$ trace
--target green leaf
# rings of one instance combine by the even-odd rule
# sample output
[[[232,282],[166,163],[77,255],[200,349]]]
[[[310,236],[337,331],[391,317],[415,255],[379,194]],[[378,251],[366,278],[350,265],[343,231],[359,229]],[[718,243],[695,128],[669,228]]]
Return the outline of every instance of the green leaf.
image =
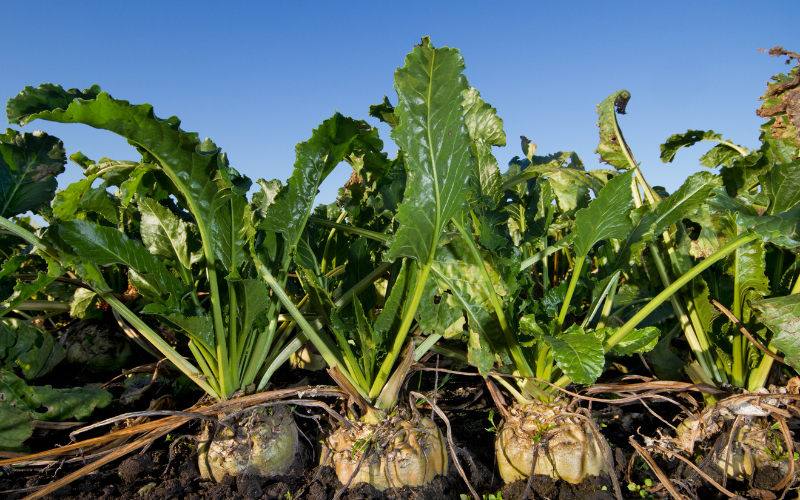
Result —
[[[62,221],[59,231],[60,235],[83,260],[87,260],[99,266],[106,266],[114,264],[124,264],[137,274],[139,279],[148,283],[152,290],[158,291],[154,296],[147,296],[150,300],[167,303],[177,309],[184,293],[184,288],[180,281],[171,273],[160,260],[148,251],[138,242],[130,239],[115,228],[104,227],[82,220]],[[144,294],[146,290],[139,289]]]
[[[120,221],[118,213],[119,209],[119,200],[114,197],[103,187],[88,189],[80,201],[79,208],[83,213],[92,212],[97,213],[113,224],[119,224]]]
[[[91,176],[88,178],[80,180],[71,184],[64,189],[56,193],[52,205],[54,215],[62,220],[70,220],[76,217],[80,203],[84,196],[89,190],[96,176]]]
[[[683,134],[675,134],[669,137],[665,143],[660,145],[661,155],[661,160],[665,163],[672,162],[679,148],[692,146],[702,141],[710,141],[719,143],[719,145],[714,147],[700,158],[701,165],[709,168],[713,168],[721,166],[732,166],[733,160],[741,156],[740,152],[733,148],[731,143],[722,139],[722,135],[710,131],[689,130]]]
[[[263,222],[259,225],[259,229],[281,233],[290,246],[294,246],[302,233],[313,207],[314,200],[320,185],[328,175],[339,163],[352,154],[360,155],[367,151],[381,151],[383,142],[377,137],[377,131],[365,122],[353,120],[337,113],[332,117],[326,120],[316,129],[312,131],[312,136],[308,141],[297,144],[295,150],[297,158],[292,176],[285,187],[273,198],[273,203],[265,210]],[[261,199],[268,200],[269,195]]]
[[[769,280],[765,275],[766,264],[765,259],[764,243],[757,240],[738,248],[727,258],[725,272],[736,279],[739,285],[739,293],[742,303],[738,305],[744,307],[747,300],[756,300],[770,294]],[[737,306],[733,305],[735,311]]]
[[[50,386],[28,386],[22,379],[3,369],[0,373],[0,399],[18,409],[27,412],[35,419],[47,421],[62,421],[72,418],[80,420],[89,416],[96,408],[103,408],[109,405],[114,397],[107,391],[100,389],[73,388],[69,389],[54,389]]]
[[[610,352],[617,355],[624,356],[640,353],[644,353],[653,349],[657,344],[660,333],[659,329],[653,326],[641,329],[635,329],[625,336],[624,340],[615,345]],[[603,328],[596,331],[595,335],[603,342],[612,336],[619,328]]]
[[[628,161],[622,148],[628,148],[620,131],[618,136],[616,113],[625,114],[626,106],[632,95],[626,90],[621,90],[607,97],[598,107],[599,120],[598,124],[600,135],[600,141],[596,151],[601,157],[601,161],[619,169],[627,170],[633,167]]]
[[[25,378],[30,380],[47,374],[54,366],[64,359],[65,351],[56,341],[50,333],[17,319],[7,319],[0,320],[0,366],[7,369],[20,368]]]
[[[97,97],[101,90],[97,84],[81,91],[75,88],[64,91],[60,85],[44,84],[35,89],[27,87],[17,96],[9,100],[7,104],[7,117],[10,123],[18,123],[21,127],[36,117],[31,116],[43,111],[60,108],[65,108],[76,99],[93,99]]]
[[[0,216],[10,218],[29,211],[37,212],[48,206],[53,199],[57,185],[56,176],[64,171],[66,162],[66,154],[61,140],[40,131],[21,134],[11,129],[7,129],[5,134],[0,134]]]
[[[98,318],[102,316],[103,311],[96,307],[99,299],[97,295],[94,291],[84,288],[77,288],[70,303],[70,316],[83,320],[83,319]]]
[[[369,116],[377,118],[382,122],[387,124],[392,128],[396,128],[399,122],[397,115],[395,113],[395,107],[392,106],[387,96],[384,96],[384,99],[382,103],[377,105],[371,105],[369,109]]]
[[[211,317],[207,315],[186,317],[174,314],[164,314],[159,312],[157,308],[151,308],[147,307],[143,312],[147,312],[157,314],[176,326],[194,341],[203,345],[212,355],[216,352],[215,349],[216,342],[213,321]]]
[[[3,316],[15,309],[17,306],[31,298],[52,283],[63,274],[62,268],[52,260],[48,268],[48,273],[38,272],[36,280],[29,282],[19,280],[14,287],[14,292],[0,304],[0,316]]]
[[[468,88],[467,80],[461,73],[465,67],[459,50],[448,48],[434,49],[427,37],[406,57],[405,66],[395,71],[395,85],[400,101],[395,111],[401,123],[392,131],[392,137],[403,152],[408,172],[408,179],[403,201],[396,216],[401,225],[386,257],[389,261],[405,255],[424,265],[432,261],[439,237],[448,221],[461,209],[468,191],[468,178],[473,169],[469,146],[470,141],[462,113],[463,92]]]
[[[506,146],[506,138],[503,128],[503,121],[496,114],[496,109],[492,107],[481,98],[480,94],[473,86],[462,93],[464,99],[462,103],[465,124],[470,138],[470,149],[475,160],[476,171],[472,176],[473,183],[477,180],[477,194],[481,197],[485,197],[496,205],[500,203],[503,194],[502,185],[502,179],[497,161],[492,154],[492,146]]]
[[[7,111],[10,122],[23,125],[36,118],[65,123],[83,123],[95,128],[108,130],[128,139],[129,143],[143,149],[158,161],[171,182],[175,185],[174,193],[185,206],[189,206],[194,217],[202,224],[210,219],[209,213],[214,195],[222,188],[228,186],[224,180],[225,176],[215,175],[225,170],[224,157],[210,140],[201,143],[196,133],[183,132],[179,127],[180,121],[176,116],[164,120],[156,117],[150,104],[132,105],[127,101],[114,99],[106,92],[101,93],[98,85],[81,93],[74,89],[65,92],[60,86],[45,84],[37,88],[28,87],[9,101]]]
[[[139,199],[138,206],[141,216],[140,233],[144,244],[149,252],[158,257],[178,263],[186,269],[190,269],[191,265],[187,242],[187,224],[171,212],[168,208],[149,198],[143,197]]]
[[[787,296],[756,301],[751,303],[753,309],[759,312],[760,319],[773,333],[772,345],[784,353],[786,362],[796,369],[800,369],[800,293]]]
[[[397,327],[402,319],[403,307],[410,283],[408,283],[407,276],[407,266],[403,265],[399,270],[388,297],[381,312],[374,321],[372,327],[374,333],[382,338],[386,338],[388,333]],[[397,269],[397,264],[395,264],[395,269]]]
[[[212,208],[213,219],[211,223],[211,235],[215,252],[220,261],[229,272],[227,279],[236,279],[240,278],[239,269],[245,262],[246,257],[245,246],[255,234],[255,229],[251,223],[251,214],[246,197],[226,190],[220,192],[214,200]]]
[[[627,236],[631,229],[631,221],[628,215],[633,199],[631,184],[633,170],[613,178],[600,192],[587,208],[579,210],[576,215],[573,244],[576,256],[581,259],[588,255],[589,250],[599,241],[611,238],[621,239]]]
[[[800,206],[796,206],[793,210],[776,215],[771,215],[755,216],[738,213],[736,219],[737,224],[758,234],[765,242],[769,242],[796,253],[800,253]]]
[[[365,278],[373,271],[376,266],[372,262],[372,256],[369,250],[369,241],[364,238],[360,238],[352,243],[347,251],[347,260],[345,270],[345,276],[342,286],[342,290],[348,290]],[[358,294],[359,300],[365,310],[371,310],[376,306],[378,301],[374,286],[369,286],[365,290]]]
[[[683,371],[686,361],[677,355],[670,346],[671,341],[678,333],[680,329],[674,329],[669,335],[662,337],[652,350],[647,353],[647,357],[651,364],[656,375],[662,380],[667,380],[680,381],[684,378]]]
[[[540,338],[552,347],[552,353],[557,365],[572,382],[580,384],[593,384],[602,373],[605,360],[605,353],[601,341],[592,335],[588,335],[577,325],[573,325],[563,334],[556,337],[544,335]]]
[[[121,205],[126,208],[132,200],[134,195],[140,190],[146,175],[157,168],[155,165],[143,163],[133,169],[128,178],[120,184],[120,191]]]
[[[689,177],[679,189],[661,202],[652,210],[642,209],[643,215],[633,225],[632,229],[622,244],[620,249],[617,253],[617,261],[614,268],[619,269],[624,267],[643,249],[646,244],[668,227],[697,212],[709,197],[713,189],[721,185],[719,177],[707,172],[699,172]]]
[[[232,280],[236,290],[238,312],[237,317],[240,323],[239,330],[242,335],[246,335],[252,327],[257,316],[265,311],[270,302],[269,290],[266,284],[260,280],[250,279],[243,279],[241,280]]]
[[[0,402],[0,450],[16,451],[22,449],[23,442],[32,435],[34,429],[31,423],[31,418],[28,412],[17,408],[5,402]]]
[[[770,205],[766,214],[769,215],[777,215],[791,210],[800,204],[800,161],[795,161],[790,163],[774,166],[763,175],[760,179],[764,192],[770,200]]]

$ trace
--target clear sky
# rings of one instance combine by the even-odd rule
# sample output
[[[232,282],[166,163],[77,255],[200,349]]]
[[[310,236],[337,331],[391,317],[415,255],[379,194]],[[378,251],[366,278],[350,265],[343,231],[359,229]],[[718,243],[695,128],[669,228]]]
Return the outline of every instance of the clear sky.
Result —
[[[601,168],[594,151],[598,141],[596,104],[612,93],[625,88],[632,93],[627,115],[621,118],[622,129],[649,182],[672,191],[691,173],[701,169],[696,160],[708,147],[682,151],[673,164],[660,163],[658,146],[671,134],[693,129],[711,129],[748,148],[757,147],[760,119],[755,113],[769,77],[790,67],[758,51],[782,44],[787,50],[800,51],[800,36],[794,24],[800,13],[800,2],[711,1],[522,2],[422,1],[322,2],[158,2],[80,1],[3,2],[3,69],[0,73],[0,98],[9,99],[25,86],[51,82],[70,88],[98,84],[116,98],[153,105],[157,117],[179,116],[183,129],[213,139],[228,155],[233,167],[254,179],[288,179],[294,162],[294,145],[309,138],[311,130],[336,111],[378,125],[368,114],[369,105],[379,103],[385,94],[396,104],[392,74],[423,35],[430,36],[434,45],[460,48],[466,62],[466,76],[504,120],[509,146],[494,150],[503,171],[511,158],[520,154],[520,134],[537,143],[539,154],[576,150],[588,168]],[[91,158],[138,159],[135,151],[116,135],[84,126],[35,121],[20,130],[43,130],[62,139],[69,155],[79,150]],[[343,163],[322,186],[318,201],[331,202],[350,174]],[[80,168],[70,163],[58,184],[63,187],[81,177]],[[386,126],[379,127],[391,157],[396,153]]]

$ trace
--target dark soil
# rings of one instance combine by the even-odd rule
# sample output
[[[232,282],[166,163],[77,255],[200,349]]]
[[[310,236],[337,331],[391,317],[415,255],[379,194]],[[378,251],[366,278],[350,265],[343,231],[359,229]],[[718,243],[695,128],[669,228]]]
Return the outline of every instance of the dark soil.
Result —
[[[196,445],[191,437],[199,432],[199,423],[185,425],[166,440],[155,441],[149,449],[107,466],[44,498],[165,500],[176,498],[212,500],[257,499],[333,499],[343,488],[332,468],[317,466],[317,460],[310,460],[298,468],[296,474],[279,477],[227,477],[218,484],[200,478],[196,462]],[[544,476],[534,476],[529,485],[527,479],[503,486],[494,463],[494,433],[490,431],[489,413],[495,408],[479,377],[453,376],[442,385],[443,379],[426,372],[422,376],[415,374],[408,381],[409,388],[432,397],[434,387],[440,386],[436,403],[447,415],[461,464],[471,484],[481,496],[501,492],[503,500],[534,499],[614,499],[614,487],[610,478],[591,478],[578,485],[552,480]],[[616,473],[625,498],[667,498],[655,474],[639,459],[633,462],[630,481],[641,486],[649,478],[655,486],[640,491],[628,489],[628,462],[633,450],[629,443],[630,436],[653,435],[663,424],[641,405],[619,407],[595,405],[591,409],[604,434],[614,448]],[[355,485],[341,494],[342,499],[459,499],[470,490],[451,461],[448,474],[423,487],[390,489],[382,492],[366,484]],[[0,499],[18,500],[83,465],[79,464],[55,464],[46,468],[4,468],[0,480]],[[680,493],[706,500],[726,497],[678,461],[655,456],[656,462],[666,475],[681,483]],[[750,483],[727,481],[727,488],[746,498],[775,500],[781,493],[768,490],[783,479],[775,470],[759,470]],[[316,408],[296,407],[297,423],[311,442],[317,442],[327,416]],[[331,383],[324,371],[314,373],[286,368],[274,376],[275,382],[292,381],[291,385],[326,385]],[[36,444],[36,452],[46,444],[55,445],[67,443],[67,431],[47,431]],[[677,413],[671,404],[649,404],[650,408],[668,420]],[[145,407],[167,389],[155,387],[138,404]],[[326,402],[344,414],[342,402],[331,399]],[[112,415],[139,408],[109,409]],[[422,404],[419,411],[430,412],[430,408]],[[721,481],[721,477],[709,470],[713,478]],[[437,418],[443,432],[446,425]],[[499,423],[499,415],[494,415],[494,422]]]

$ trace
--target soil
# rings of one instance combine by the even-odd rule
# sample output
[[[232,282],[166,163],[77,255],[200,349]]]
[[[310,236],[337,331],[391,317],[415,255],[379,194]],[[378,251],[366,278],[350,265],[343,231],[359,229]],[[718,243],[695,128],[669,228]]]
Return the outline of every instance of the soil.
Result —
[[[200,424],[188,424],[166,439],[160,439],[144,452],[126,457],[72,483],[45,498],[162,500],[176,498],[212,500],[259,499],[334,499],[343,487],[332,468],[317,465],[318,459],[310,459],[288,476],[274,477],[253,476],[234,478],[227,476],[218,484],[201,478],[197,468],[196,445],[192,438],[199,433]],[[614,499],[614,487],[610,477],[591,478],[578,485],[552,480],[544,476],[534,476],[529,485],[527,479],[503,486],[494,462],[494,435],[489,417],[494,410],[494,423],[500,423],[494,404],[480,378],[456,375],[445,381],[428,372],[410,376],[408,388],[433,397],[433,387],[439,387],[436,403],[448,417],[459,460],[471,484],[480,495],[502,495],[502,500],[533,499]],[[628,463],[633,450],[628,441],[630,436],[652,436],[665,425],[642,405],[615,406],[595,404],[591,409],[615,453],[615,471],[625,498],[667,498],[668,494],[659,485],[658,477],[639,458],[633,462],[630,479],[634,486],[629,490]],[[463,493],[472,498],[452,459],[448,474],[423,487],[390,489],[382,492],[362,483],[340,493],[342,499],[460,499]],[[78,468],[83,464],[56,464],[45,468],[4,468],[0,478],[0,498],[18,500]],[[680,492],[705,500],[728,498],[677,460],[654,456],[657,464],[668,477],[682,485]],[[774,500],[782,493],[769,490],[783,478],[776,470],[762,469],[757,472],[749,483],[727,480],[726,488],[746,498]],[[327,385],[331,383],[325,372],[310,372],[286,367],[273,376],[276,386]],[[321,430],[326,426],[326,415],[317,408],[295,407],[296,421],[308,440],[306,446],[317,441]],[[108,409],[101,417],[145,408],[155,399],[162,398],[171,386],[166,382],[152,387],[135,406]],[[69,442],[66,431],[40,430],[30,447],[35,451]],[[676,413],[673,405],[650,403],[649,408],[669,421]],[[178,398],[175,409],[188,407],[197,393]],[[341,413],[345,412],[342,402],[330,398],[327,403]],[[721,481],[720,473],[708,470],[713,479]],[[430,408],[422,404],[419,411],[430,412]],[[446,428],[443,422],[436,418],[442,430]],[[647,478],[654,486],[646,487]],[[785,497],[793,499],[795,491]]]

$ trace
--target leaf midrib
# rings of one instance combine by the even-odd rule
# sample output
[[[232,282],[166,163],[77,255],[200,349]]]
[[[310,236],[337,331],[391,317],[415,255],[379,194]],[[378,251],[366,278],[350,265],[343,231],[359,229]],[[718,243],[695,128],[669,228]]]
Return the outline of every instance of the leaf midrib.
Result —
[[[434,183],[435,209],[434,236],[430,243],[429,253],[427,261],[424,265],[429,266],[432,264],[440,231],[441,204],[437,172],[436,159],[434,155],[432,137],[431,133],[433,126],[431,119],[431,92],[433,85],[433,76],[436,52],[432,50],[429,74],[429,82],[427,92],[427,106],[426,115],[428,124],[426,133],[428,141],[428,147],[431,160],[432,174]]]

